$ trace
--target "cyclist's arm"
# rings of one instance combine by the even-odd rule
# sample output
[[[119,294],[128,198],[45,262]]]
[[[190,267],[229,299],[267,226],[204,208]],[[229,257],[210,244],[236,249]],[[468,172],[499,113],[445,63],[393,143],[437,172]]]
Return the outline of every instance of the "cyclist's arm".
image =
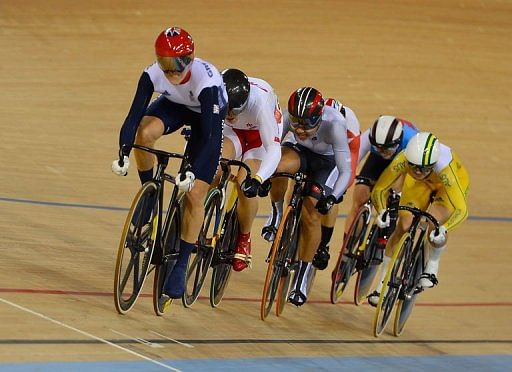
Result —
[[[439,172],[439,177],[444,186],[449,199],[448,201],[451,205],[453,209],[452,214],[444,224],[444,226],[448,231],[452,230],[466,219],[468,215],[467,203],[466,200],[464,190],[462,190],[456,172],[455,161],[453,158],[448,165]]]
[[[358,162],[362,162],[360,161],[369,153],[371,149],[371,145],[369,139],[369,135],[370,129],[365,130],[360,136],[360,142],[359,151]]]
[[[137,90],[128,114],[124,122],[120,131],[119,144],[120,148],[124,145],[132,145],[134,142],[137,129],[146,111],[154,91],[154,86],[147,72],[143,72],[139,79]],[[127,157],[129,154],[131,149],[128,149],[123,152]]]
[[[402,151],[397,155],[389,165],[383,172],[379,178],[374,186],[371,197],[373,203],[377,212],[384,210],[386,208],[387,194],[388,191],[399,177],[407,171],[407,162],[404,151]]]
[[[201,133],[201,145],[199,154],[195,154],[194,168],[201,169],[207,168],[211,158],[220,158],[222,139],[222,121],[223,119],[220,114],[219,94],[217,86],[204,87],[198,97],[201,104],[201,116],[199,132]]]
[[[263,157],[258,171],[256,175],[260,177],[262,182],[269,178],[275,171],[279,163],[281,156],[281,150],[280,146],[281,138],[281,124],[277,122],[275,113],[268,102],[267,102],[257,115],[257,122],[261,123],[259,127],[260,138],[265,149],[265,153]]]
[[[351,156],[346,130],[339,130],[339,126],[333,126],[330,134],[333,141],[333,149],[336,166],[338,170],[338,178],[334,185],[332,194],[338,199],[345,193],[350,183],[352,170],[351,161],[352,163]]]

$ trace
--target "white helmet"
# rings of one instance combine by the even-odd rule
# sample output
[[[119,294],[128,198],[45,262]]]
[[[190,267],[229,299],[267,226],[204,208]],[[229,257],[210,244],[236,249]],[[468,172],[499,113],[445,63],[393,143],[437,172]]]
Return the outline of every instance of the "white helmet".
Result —
[[[372,145],[380,147],[392,147],[400,143],[402,139],[403,130],[403,126],[400,120],[393,116],[383,115],[378,118],[374,123],[370,131],[369,135],[369,139]]]
[[[411,138],[408,143],[405,150],[405,156],[409,163],[422,167],[426,167],[434,165],[438,161],[440,152],[440,147],[438,139],[432,134],[428,132],[420,132]]]

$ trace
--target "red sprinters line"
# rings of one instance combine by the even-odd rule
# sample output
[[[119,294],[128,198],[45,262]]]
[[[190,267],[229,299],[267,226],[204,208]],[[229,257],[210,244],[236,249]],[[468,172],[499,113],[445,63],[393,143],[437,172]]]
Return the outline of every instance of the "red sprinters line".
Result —
[[[114,296],[112,292],[81,291],[63,290],[39,289],[21,288],[0,288],[0,293],[34,294],[62,295],[85,296],[100,296],[109,297]],[[512,302],[448,302],[446,303],[416,303],[415,306],[434,307],[481,307],[485,306],[492,307],[512,307]],[[260,302],[260,298],[227,297],[224,297],[222,301],[245,302]],[[316,304],[331,304],[331,301],[319,300],[311,300],[307,303]],[[353,301],[341,301],[336,304],[353,304]],[[150,297],[153,295],[149,293],[142,293],[140,297]],[[208,297],[200,296],[198,300],[208,300]]]

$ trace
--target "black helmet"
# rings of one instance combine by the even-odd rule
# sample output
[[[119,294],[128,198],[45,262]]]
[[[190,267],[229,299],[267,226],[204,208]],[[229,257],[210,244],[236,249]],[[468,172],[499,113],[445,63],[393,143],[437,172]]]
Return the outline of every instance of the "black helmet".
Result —
[[[244,109],[248,99],[250,88],[248,77],[241,70],[230,68],[232,69],[227,69],[222,72],[223,81],[226,87],[228,98],[228,104],[229,110],[233,111],[236,114],[238,114]]]
[[[318,124],[323,111],[324,104],[324,100],[321,93],[313,87],[302,87],[291,94],[288,103],[288,112],[293,126],[301,127],[305,129],[310,129],[315,128]]]

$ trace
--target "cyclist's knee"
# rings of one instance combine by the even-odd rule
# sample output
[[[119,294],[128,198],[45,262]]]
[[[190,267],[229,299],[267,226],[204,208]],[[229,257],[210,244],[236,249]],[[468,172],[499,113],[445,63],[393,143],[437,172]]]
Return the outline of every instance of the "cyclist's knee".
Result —
[[[146,146],[152,146],[163,134],[164,126],[161,120],[155,117],[144,117],[137,131],[136,136],[135,143]]]

